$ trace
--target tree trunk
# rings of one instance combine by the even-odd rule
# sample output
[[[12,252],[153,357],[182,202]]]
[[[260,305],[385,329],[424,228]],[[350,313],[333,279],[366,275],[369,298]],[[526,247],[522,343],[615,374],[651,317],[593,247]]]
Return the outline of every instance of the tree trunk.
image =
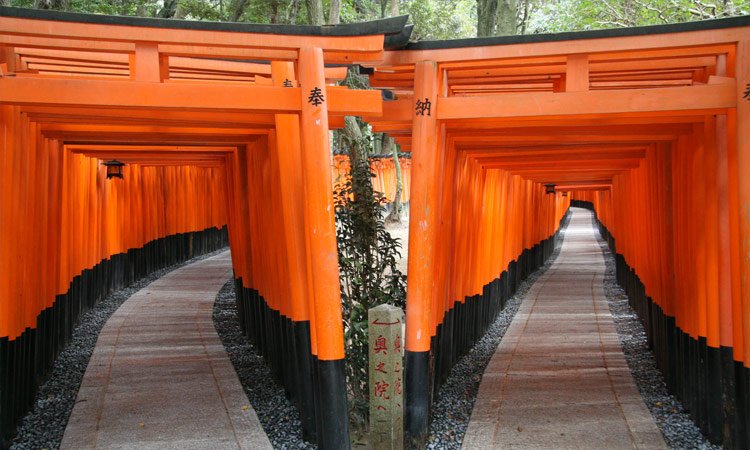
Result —
[[[239,20],[244,13],[246,7],[249,0],[233,0],[230,4],[228,10],[228,15],[229,21],[235,22],[239,21]]]
[[[295,24],[297,20],[298,15],[300,6],[300,0],[292,0],[287,10],[285,23],[291,24]]]
[[[309,24],[314,25],[325,25],[325,20],[323,10],[322,0],[306,0]]]
[[[391,211],[384,221],[392,223],[401,223],[402,202],[401,201],[403,186],[403,179],[398,153],[398,146],[391,137],[387,137],[387,142],[391,149],[394,161],[396,176],[396,190],[394,199],[391,206],[392,206]]]
[[[496,36],[513,35],[517,34],[518,0],[498,0],[497,15],[496,24],[494,34]]]
[[[498,6],[498,0],[477,0],[477,37],[485,37],[494,36],[496,25]]]
[[[502,35],[515,35],[517,31],[518,0],[477,0],[477,37],[486,37]]]
[[[517,34],[525,35],[528,27],[531,10],[530,0],[522,0],[521,4],[518,6],[517,23]]]
[[[399,1],[401,0],[390,0],[391,7],[390,14],[391,17],[395,17],[400,15],[399,6]]]
[[[331,0],[329,13],[329,17],[328,24],[331,25],[335,25],[339,24],[340,20],[340,12],[341,4],[340,0]]]

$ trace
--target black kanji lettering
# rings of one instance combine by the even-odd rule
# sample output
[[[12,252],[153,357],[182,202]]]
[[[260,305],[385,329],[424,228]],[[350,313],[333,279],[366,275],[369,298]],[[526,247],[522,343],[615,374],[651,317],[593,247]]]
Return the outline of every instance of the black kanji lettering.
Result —
[[[431,103],[429,98],[425,97],[424,101],[417,99],[415,110],[416,111],[416,115],[420,115],[425,116],[423,115],[431,116]]]
[[[321,105],[325,100],[322,91],[319,87],[314,87],[310,92],[308,99],[308,103],[313,104],[311,105],[317,106]]]

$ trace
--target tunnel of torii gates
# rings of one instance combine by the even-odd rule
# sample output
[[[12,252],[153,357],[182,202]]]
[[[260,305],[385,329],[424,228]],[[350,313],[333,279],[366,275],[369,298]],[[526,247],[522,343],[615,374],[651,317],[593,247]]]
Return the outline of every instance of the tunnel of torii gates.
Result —
[[[618,279],[639,314],[665,380],[712,441],[736,448],[750,448],[750,45],[750,17],[674,25],[576,33],[410,43],[406,17],[332,27],[282,26],[141,19],[4,8],[0,9],[0,424],[5,445],[81,314],[103,296],[156,269],[230,243],[242,330],[260,349],[299,410],[305,438],[329,450],[349,447],[342,325],[333,202],[329,130],[342,127],[344,115],[359,115],[411,152],[410,230],[405,348],[405,410],[407,438],[417,442],[427,434],[431,400],[453,364],[481,336],[521,280],[549,257],[571,201],[592,208],[617,260]],[[364,67],[375,90],[351,90],[336,84],[354,62]],[[124,161],[123,177],[107,180],[102,161]]]

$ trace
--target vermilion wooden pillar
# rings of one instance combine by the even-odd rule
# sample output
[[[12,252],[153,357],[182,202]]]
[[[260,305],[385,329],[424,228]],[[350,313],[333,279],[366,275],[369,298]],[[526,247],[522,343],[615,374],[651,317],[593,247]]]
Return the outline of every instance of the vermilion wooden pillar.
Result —
[[[750,95],[746,99],[744,93],[750,85],[750,40],[743,40],[738,43],[737,51],[736,74],[738,94],[738,100],[736,120],[737,139],[736,144],[737,153],[738,187],[739,213],[740,223],[739,227],[740,243],[740,266],[742,321],[742,339],[744,356],[742,359],[746,368],[750,367],[750,260],[747,256],[750,252],[750,177],[747,170],[750,166]]]
[[[430,400],[430,344],[431,340],[430,317],[434,296],[433,274],[435,265],[434,250],[436,245],[438,200],[434,186],[438,183],[439,171],[439,153],[437,148],[437,95],[438,91],[437,64],[431,61],[424,61],[416,63],[412,131],[412,168],[409,239],[411,256],[408,262],[408,279],[406,319],[405,370],[405,437],[407,444],[416,446],[427,438]]]
[[[315,307],[314,315],[317,338],[321,434],[318,438],[320,449],[349,449],[347,402],[344,363],[344,346],[339,279],[338,260],[334,212],[328,120],[328,94],[326,90],[322,48],[304,48],[299,51],[299,79],[301,90],[302,109],[301,114],[302,164],[304,175],[306,216],[310,250]]]
[[[308,279],[304,215],[304,193],[299,115],[294,114],[275,114],[277,148],[272,150],[280,168],[280,173],[283,179],[279,186],[281,198],[280,206],[283,217],[290,291],[296,355],[297,378],[301,419],[305,441],[316,442],[315,414],[313,393],[312,362],[310,307],[313,293],[308,291]],[[271,66],[274,85],[289,87],[296,85],[294,66],[292,62],[272,61]]]
[[[738,402],[744,402],[745,422],[750,411],[750,351],[750,256],[750,196],[750,178],[749,174],[750,162],[750,94],[746,93],[750,90],[750,39],[743,39],[738,42],[736,57],[737,102],[735,123],[731,125],[736,127],[736,164],[733,168],[731,154],[730,159],[730,171],[734,172],[730,178],[730,185],[737,179],[739,227],[738,232],[739,248],[738,263],[739,261],[740,300],[732,304],[736,319],[733,330],[735,338],[735,360],[743,362],[744,369],[737,383],[743,387],[744,396],[738,396]],[[743,426],[744,435],[744,443],[750,443],[750,427]]]

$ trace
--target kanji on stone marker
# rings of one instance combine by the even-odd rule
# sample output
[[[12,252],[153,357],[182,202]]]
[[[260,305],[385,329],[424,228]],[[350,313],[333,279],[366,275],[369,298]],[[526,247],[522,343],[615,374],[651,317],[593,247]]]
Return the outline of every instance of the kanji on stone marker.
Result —
[[[389,399],[391,397],[386,395],[387,389],[390,386],[388,382],[382,381],[378,381],[377,383],[376,381],[375,391],[375,395],[376,397],[380,397],[385,399]]]
[[[374,350],[375,354],[381,353],[382,352],[383,354],[387,354],[387,346],[386,339],[381,335],[379,335],[375,342],[375,346]]]

